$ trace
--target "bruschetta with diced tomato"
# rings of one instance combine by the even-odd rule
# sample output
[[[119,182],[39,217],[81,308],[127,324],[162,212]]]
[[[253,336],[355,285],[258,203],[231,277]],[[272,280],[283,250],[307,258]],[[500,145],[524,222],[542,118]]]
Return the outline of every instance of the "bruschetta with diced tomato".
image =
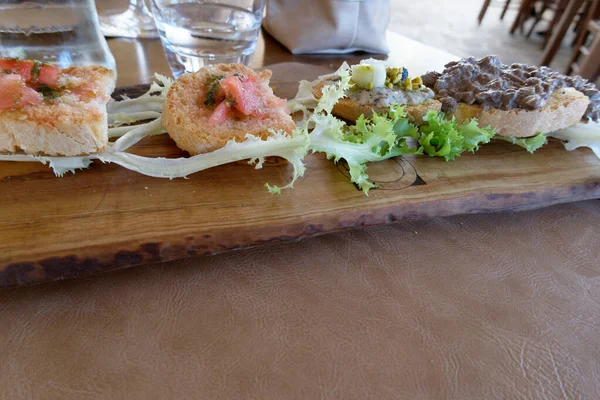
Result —
[[[0,59],[0,153],[22,153],[38,155],[61,156],[71,156],[88,154],[103,151],[108,143],[106,105],[115,86],[115,79],[113,71],[100,66],[60,68],[37,61],[13,59]]]
[[[206,67],[195,73],[183,75],[170,86],[163,109],[163,126],[179,147],[193,155],[209,152],[222,147],[230,140],[244,141],[248,133],[265,139],[271,135],[271,130],[291,133],[296,126],[286,107],[286,100],[276,97],[269,85],[271,70],[265,70],[258,72],[239,64],[219,64]]]

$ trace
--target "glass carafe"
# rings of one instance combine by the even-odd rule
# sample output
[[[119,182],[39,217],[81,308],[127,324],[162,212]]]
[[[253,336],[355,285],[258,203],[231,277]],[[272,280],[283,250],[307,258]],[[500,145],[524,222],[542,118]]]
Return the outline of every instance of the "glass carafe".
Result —
[[[69,66],[102,65],[116,71],[115,60],[109,49],[106,41],[100,31],[94,0],[0,0],[0,58],[11,58],[34,59],[64,68]]]

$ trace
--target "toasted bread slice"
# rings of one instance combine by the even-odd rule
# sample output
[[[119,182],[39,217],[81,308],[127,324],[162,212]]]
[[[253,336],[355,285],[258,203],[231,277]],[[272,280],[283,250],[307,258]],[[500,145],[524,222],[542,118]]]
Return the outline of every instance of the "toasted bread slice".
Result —
[[[348,121],[356,121],[362,115],[368,117],[372,115],[374,111],[378,113],[385,113],[389,111],[389,107],[377,107],[361,104],[348,98],[341,98],[333,107],[332,113]],[[405,109],[411,122],[417,124],[421,124],[426,113],[430,110],[441,111],[441,102],[433,99],[430,99],[420,104],[411,104],[405,105]],[[313,96],[317,99],[322,98],[322,90],[324,86],[332,83],[332,80],[322,80],[315,84],[312,90]]]
[[[115,86],[115,77],[113,71],[100,66],[72,67],[59,71],[57,97],[47,100],[42,104],[25,106],[15,109],[0,110],[0,152],[23,152],[27,154],[57,156],[71,156],[82,155],[104,151],[108,141],[107,111],[106,105]]]
[[[548,133],[574,125],[580,121],[589,104],[589,98],[580,92],[572,88],[563,88],[554,92],[544,107],[535,110],[513,109],[509,110],[491,109],[484,110],[480,105],[469,105],[465,103],[459,103],[454,115],[459,122],[466,119],[477,118],[481,127],[492,126],[498,135],[520,137],[530,137],[542,132]]]
[[[213,151],[222,147],[231,139],[241,142],[245,140],[247,133],[265,139],[273,134],[269,130],[283,131],[289,134],[295,129],[295,124],[283,105],[284,101],[275,96],[269,84],[272,73],[269,69],[258,72],[239,64],[218,64],[204,68],[197,72],[181,76],[169,89],[163,109],[163,125],[178,147],[188,152],[192,155]],[[266,114],[266,118],[258,118],[251,115],[229,119],[217,125],[208,121],[215,109],[204,104],[206,93],[206,82],[216,75],[226,77],[237,74],[245,77],[251,76],[256,77],[258,86],[258,94],[263,102],[263,110]]]

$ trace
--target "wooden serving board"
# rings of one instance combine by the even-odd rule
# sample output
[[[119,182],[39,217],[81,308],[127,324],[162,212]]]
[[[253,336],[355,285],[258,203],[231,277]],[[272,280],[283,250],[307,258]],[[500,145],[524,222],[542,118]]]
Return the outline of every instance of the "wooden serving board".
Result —
[[[291,177],[291,165],[270,159],[260,171],[244,163],[231,164],[194,174],[188,179],[171,180],[147,177],[111,164],[96,162],[87,170],[58,179],[48,167],[35,163],[0,162],[0,287],[37,283],[139,264],[214,253],[275,241],[295,240],[319,234],[370,225],[392,223],[405,219],[424,218],[454,214],[533,209],[559,203],[600,197],[600,161],[588,148],[567,152],[559,141],[552,141],[533,156],[517,146],[498,141],[485,146],[475,154],[465,154],[453,162],[422,156],[405,157],[370,165],[368,173],[382,187],[366,196],[351,183],[343,163],[336,165],[319,154],[306,157],[306,172],[292,190],[283,191],[280,196],[269,194],[264,186],[265,182],[282,185]],[[273,66],[275,92],[283,97],[293,97],[299,79],[312,79],[326,71],[313,66],[287,63]],[[147,138],[135,147],[135,152],[141,155],[174,157],[184,155],[167,136]]]

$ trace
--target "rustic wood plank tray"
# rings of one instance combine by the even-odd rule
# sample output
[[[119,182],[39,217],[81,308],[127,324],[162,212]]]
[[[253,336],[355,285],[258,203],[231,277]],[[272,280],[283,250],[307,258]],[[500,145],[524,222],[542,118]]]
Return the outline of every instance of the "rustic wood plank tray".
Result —
[[[263,183],[283,184],[291,177],[291,165],[270,159],[260,171],[244,163],[226,165],[192,175],[189,179],[170,180],[147,177],[114,165],[96,162],[87,170],[58,179],[48,167],[35,163],[0,162],[0,287],[37,283],[139,264],[215,253],[275,241],[295,240],[320,234],[370,225],[392,223],[405,219],[424,218],[457,214],[531,209],[556,204],[600,197],[600,161],[588,148],[567,152],[559,141],[553,141],[533,155],[504,141],[484,146],[477,154],[467,154],[452,162],[423,156],[405,157],[371,165],[368,174],[382,187],[366,196],[350,183],[343,163],[336,165],[319,154],[306,157],[307,172],[292,190],[283,191],[280,196],[269,195]],[[299,79],[311,79],[327,71],[312,66],[288,63],[273,66],[275,91],[282,97],[293,97]],[[183,155],[167,135],[145,139],[135,147],[135,152],[142,155],[171,157]],[[118,93],[138,94],[142,87],[121,88]]]

